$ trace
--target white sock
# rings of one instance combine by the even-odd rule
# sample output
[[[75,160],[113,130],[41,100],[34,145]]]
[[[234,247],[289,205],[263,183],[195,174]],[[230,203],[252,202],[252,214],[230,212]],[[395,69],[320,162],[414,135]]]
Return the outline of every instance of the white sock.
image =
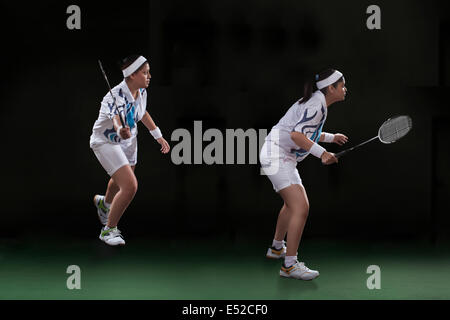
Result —
[[[295,264],[297,260],[297,256],[287,256],[285,257],[285,261],[284,263],[286,267],[289,267]]]
[[[272,245],[272,247],[275,247],[277,249],[281,249],[283,246],[283,241],[279,241],[274,239]]]

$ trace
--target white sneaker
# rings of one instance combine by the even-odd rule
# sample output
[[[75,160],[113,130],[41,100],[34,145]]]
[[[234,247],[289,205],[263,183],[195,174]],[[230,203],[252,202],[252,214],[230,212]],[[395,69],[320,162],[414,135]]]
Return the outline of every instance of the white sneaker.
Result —
[[[97,213],[100,221],[105,226],[108,220],[109,208],[106,207],[104,203],[104,196],[102,195],[95,195],[94,198],[94,205],[95,205],[97,209]]]
[[[116,227],[112,228],[108,228],[106,225],[101,231],[99,238],[99,239],[103,241],[110,246],[125,245],[125,240],[124,240],[120,230]]]
[[[319,276],[319,272],[315,270],[312,270],[305,266],[306,265],[302,262],[298,262],[298,260],[295,264],[288,268],[283,264],[280,271],[280,276],[284,277],[297,279],[304,280],[311,280]]]
[[[284,239],[282,248],[278,249],[277,249],[274,247],[268,248],[266,255],[267,258],[273,259],[277,259],[284,258],[286,254],[286,247]]]

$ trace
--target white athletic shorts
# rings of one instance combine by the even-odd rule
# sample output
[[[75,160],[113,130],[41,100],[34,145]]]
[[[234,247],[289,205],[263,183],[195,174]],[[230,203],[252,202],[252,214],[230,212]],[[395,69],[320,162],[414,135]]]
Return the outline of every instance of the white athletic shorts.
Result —
[[[124,142],[120,144],[116,144],[106,143],[101,145],[95,146],[91,146],[97,158],[102,166],[111,177],[119,168],[125,165],[135,166],[137,162],[137,140],[135,136],[129,140],[131,141],[124,140]]]
[[[278,192],[283,189],[295,184],[302,185],[302,181],[296,167],[297,166],[297,162],[294,156],[287,153],[280,148],[278,144],[272,141],[266,141],[263,146],[260,153],[260,161],[262,168],[262,172],[267,175],[271,182],[275,191]]]

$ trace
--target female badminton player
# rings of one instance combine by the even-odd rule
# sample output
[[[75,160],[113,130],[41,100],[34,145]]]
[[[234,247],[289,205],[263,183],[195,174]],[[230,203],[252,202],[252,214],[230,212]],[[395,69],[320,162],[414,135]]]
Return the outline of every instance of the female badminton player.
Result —
[[[124,212],[136,194],[138,184],[134,171],[137,161],[137,123],[141,121],[160,145],[162,154],[167,154],[171,148],[162,136],[161,132],[146,109],[147,103],[147,94],[145,89],[149,86],[151,77],[149,64],[143,56],[134,55],[126,58],[122,61],[122,72],[125,79],[105,95],[101,103],[99,116],[94,125],[90,141],[90,146],[102,166],[111,178],[108,183],[105,195],[95,195],[94,201],[100,221],[104,226],[101,231],[99,238],[107,244],[113,246],[126,244],[117,226],[119,221]]]
[[[279,193],[284,202],[278,217],[274,239],[272,245],[268,250],[266,256],[270,258],[284,258],[284,262],[281,267],[280,276],[304,280],[311,280],[319,276],[319,272],[308,268],[304,263],[297,260],[298,248],[309,211],[309,203],[306,192],[296,166],[310,154],[320,159],[326,166],[339,161],[334,155],[318,144],[318,142],[335,143],[342,145],[349,140],[345,135],[322,132],[329,107],[336,102],[344,100],[347,91],[343,74],[336,70],[328,69],[314,76],[314,81],[305,84],[303,97],[295,103],[272,129],[265,141],[260,153],[260,160],[263,172],[271,181],[276,192]],[[287,235],[287,244],[284,240]]]

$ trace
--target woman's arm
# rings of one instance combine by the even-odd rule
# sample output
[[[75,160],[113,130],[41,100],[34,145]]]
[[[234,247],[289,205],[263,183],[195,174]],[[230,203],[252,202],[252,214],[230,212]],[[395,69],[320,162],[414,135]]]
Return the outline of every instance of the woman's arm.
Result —
[[[294,142],[294,143],[300,147],[305,150],[312,151],[311,149],[314,148],[315,145],[318,146],[317,144],[303,134],[295,131],[291,133],[291,138]],[[333,153],[327,152],[326,150],[320,155],[320,159],[321,159],[323,164],[330,164],[338,162],[338,160],[334,155]]]
[[[147,128],[156,139],[157,141],[161,146],[161,152],[165,154],[169,152],[170,148],[170,147],[167,141],[163,138],[161,133],[159,129],[157,133],[156,133],[158,136],[155,137],[155,134],[151,132],[157,129],[157,127],[155,123],[148,112],[147,110],[141,120],[143,123]]]
[[[311,139],[308,138],[303,134],[295,131],[291,133],[291,138],[295,143],[296,145],[305,150],[310,150],[314,143]]]
[[[319,142],[332,143],[333,143],[335,138],[335,134],[328,133],[326,132],[322,132],[320,138],[319,137]]]
[[[346,143],[348,142],[348,137],[344,135],[339,133],[333,134],[323,132],[320,137],[319,142],[334,143],[335,143],[341,146]]]
[[[121,122],[119,118],[119,115],[115,115],[112,120],[113,120],[113,125],[116,132],[118,133],[120,138],[125,140],[131,137],[131,132],[129,127],[125,125],[125,127],[122,127]],[[120,131],[119,129],[120,127]]]
[[[155,130],[157,127],[153,120],[147,110],[145,113],[145,114],[141,120],[146,127],[151,131]]]

